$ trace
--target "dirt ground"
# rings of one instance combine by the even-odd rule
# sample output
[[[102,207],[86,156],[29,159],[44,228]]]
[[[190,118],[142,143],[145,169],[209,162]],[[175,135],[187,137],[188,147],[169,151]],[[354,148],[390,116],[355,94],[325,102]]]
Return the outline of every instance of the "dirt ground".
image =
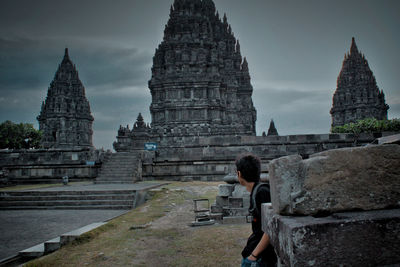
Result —
[[[179,264],[179,266],[205,266],[212,265],[211,262],[206,265],[198,265],[189,259],[194,257],[191,257],[185,253],[185,247],[177,248],[176,255],[169,255],[164,262],[160,262],[158,257],[151,257],[154,251],[170,249],[174,251],[173,239],[180,239],[180,242],[190,244],[192,239],[200,235],[208,241],[215,239],[219,233],[223,239],[225,235],[237,236],[237,243],[236,252],[238,247],[244,247],[245,243],[250,232],[250,225],[222,225],[218,223],[210,226],[206,226],[194,227],[189,225],[194,219],[194,207],[192,199],[206,196],[217,192],[219,183],[212,185],[184,185],[171,189],[171,191],[182,192],[186,196],[184,202],[179,204],[171,202],[172,209],[162,217],[154,221],[149,225],[149,229],[158,232],[166,231],[168,234],[164,239],[156,235],[150,238],[143,238],[138,248],[139,253],[137,254],[133,263],[139,265],[145,263],[145,266],[178,266],[173,264]],[[237,265],[231,261],[219,266],[240,266],[240,253],[236,257],[238,258]],[[196,243],[198,251],[204,249],[201,243]],[[174,257],[187,257],[187,261],[180,261]],[[145,212],[148,208],[148,204],[140,209]],[[197,251],[195,247],[189,247],[190,252]],[[229,250],[231,245],[226,244],[226,249]],[[218,255],[209,255],[213,258]],[[224,246],[224,244],[220,244],[217,246]],[[212,253],[211,247],[209,253]],[[184,240],[188,242],[182,242]]]
[[[28,264],[27,266],[158,266],[240,266],[241,257],[240,253],[251,231],[250,224],[223,225],[217,223],[213,225],[194,227],[188,225],[194,220],[193,199],[200,198],[209,198],[211,205],[215,200],[220,182],[176,182],[159,189],[154,190],[152,199],[136,209],[111,221],[106,227],[96,231],[90,236],[72,244],[64,247],[58,251]]]

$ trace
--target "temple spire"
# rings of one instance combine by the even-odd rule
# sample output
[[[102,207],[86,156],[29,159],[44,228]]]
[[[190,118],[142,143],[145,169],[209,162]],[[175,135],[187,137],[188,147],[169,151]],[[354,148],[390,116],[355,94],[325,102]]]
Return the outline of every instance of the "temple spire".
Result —
[[[241,69],[243,71],[248,71],[249,70],[248,67],[248,63],[246,57],[244,57]]]
[[[352,37],[352,41],[350,51],[350,55],[354,55],[359,54],[359,51],[356,44],[355,39],[356,38]]]
[[[267,136],[277,136],[279,135],[274,123],[273,119],[271,119],[270,125],[268,131]]]

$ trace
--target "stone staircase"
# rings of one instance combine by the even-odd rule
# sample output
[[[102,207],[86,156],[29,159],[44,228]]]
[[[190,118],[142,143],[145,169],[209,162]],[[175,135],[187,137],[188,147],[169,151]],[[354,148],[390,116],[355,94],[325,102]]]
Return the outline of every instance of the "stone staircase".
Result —
[[[119,183],[117,184],[126,183],[133,183],[141,180],[141,162],[140,155],[136,153],[124,152],[118,152],[110,155],[105,161],[102,166],[98,176],[95,181],[96,184],[106,184]]]
[[[133,209],[136,205],[137,198],[136,196],[137,192],[133,190],[98,190],[94,191],[14,191],[0,192],[0,210],[18,210],[41,209]]]

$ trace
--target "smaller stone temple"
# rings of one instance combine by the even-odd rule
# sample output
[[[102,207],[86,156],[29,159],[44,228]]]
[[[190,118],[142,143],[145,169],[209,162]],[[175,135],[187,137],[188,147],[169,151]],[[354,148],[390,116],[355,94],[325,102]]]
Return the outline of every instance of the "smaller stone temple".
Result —
[[[90,106],[85,94],[85,88],[80,80],[75,66],[69,58],[68,49],[66,47],[64,57],[56,72],[53,80],[50,85],[46,99],[42,104],[40,115],[36,118],[39,122],[39,129],[44,133],[40,144],[45,148],[74,148],[93,147],[92,140],[92,124],[94,120],[90,110]]]
[[[367,118],[375,118],[379,120],[387,119],[387,111],[389,107],[385,102],[385,96],[383,92],[377,85],[376,80],[371,70],[365,57],[358,49],[354,38],[353,36],[350,52],[345,55],[341,71],[337,80],[337,88],[333,97],[333,104],[330,112],[332,117],[332,127],[339,126],[352,122]]]
[[[267,135],[268,136],[277,136],[279,135],[278,132],[276,128],[273,120],[271,120]]]

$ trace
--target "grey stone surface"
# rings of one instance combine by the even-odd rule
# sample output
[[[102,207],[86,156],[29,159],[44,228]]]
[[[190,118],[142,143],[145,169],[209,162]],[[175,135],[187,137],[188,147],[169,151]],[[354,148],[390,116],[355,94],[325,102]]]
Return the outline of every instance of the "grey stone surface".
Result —
[[[126,210],[0,210],[0,229],[2,229],[0,237],[0,259],[2,259],[15,255],[20,251],[44,242],[66,233],[80,228],[95,222],[103,222],[127,212]],[[134,184],[103,184],[99,185],[93,184],[64,186],[31,190],[40,192],[45,191],[52,191],[56,193],[60,191],[81,191],[85,190],[92,191],[117,190],[146,190],[161,185],[158,183],[138,183]]]
[[[224,207],[223,209],[223,213],[224,217],[241,216],[245,216],[249,215],[249,213],[248,208],[244,208],[242,207],[238,208],[232,207],[228,206],[230,207]]]
[[[219,185],[218,186],[218,196],[226,197],[231,196],[232,192],[234,189],[234,185],[228,184],[221,184]]]
[[[339,126],[348,123],[367,118],[375,118],[381,120],[387,119],[387,111],[389,107],[385,102],[385,96],[382,90],[378,88],[375,78],[363,54],[360,53],[353,37],[350,51],[347,55],[346,53],[337,82],[337,88],[334,94],[332,108],[330,112],[332,116],[332,126]]]
[[[7,173],[5,178],[7,182],[20,184],[25,183],[36,183],[40,182],[53,183],[60,183],[63,176],[68,176],[71,181],[76,181],[94,179],[98,174],[98,169],[102,162],[106,153],[104,151],[91,148],[76,148],[72,149],[43,149],[21,150],[0,150],[0,167]],[[94,166],[87,165],[87,162],[94,163]]]
[[[54,238],[68,232],[95,222],[104,221],[127,212],[123,210],[34,210],[0,211],[0,212],[0,227],[2,230],[0,237],[0,259],[2,259],[15,255],[20,251]]]
[[[358,137],[351,134],[324,134],[320,135],[273,136],[268,137],[254,136],[218,137],[193,137],[171,138],[163,137],[155,141],[158,145],[157,151],[153,152],[151,158],[147,157],[145,162],[143,162],[143,180],[186,180],[190,179],[195,180],[207,179],[208,180],[221,181],[227,174],[236,172],[234,162],[237,156],[246,151],[259,156],[262,162],[262,173],[268,173],[268,164],[270,160],[284,156],[295,154],[299,154],[305,158],[312,154],[331,149],[350,147],[354,146],[357,138],[357,145],[364,145],[370,143],[383,134],[362,134]]]
[[[229,196],[216,196],[216,205],[220,207],[221,208],[229,205]]]
[[[88,225],[86,225],[82,227],[69,232],[65,233],[60,236],[60,242],[63,246],[64,245],[72,241],[81,235],[92,230],[101,226],[105,224],[105,222],[95,222]]]
[[[216,204],[212,205],[211,206],[211,213],[221,213],[223,212],[223,208],[221,207],[224,207]]]
[[[29,248],[23,250],[19,252],[19,255],[25,257],[39,257],[43,256],[45,251],[45,247],[44,243],[39,243],[41,244],[38,244]]]
[[[57,238],[54,238],[45,242],[44,245],[44,249],[45,253],[50,253],[59,249],[60,249],[61,245],[61,238],[59,237],[55,237]]]
[[[235,184],[235,188],[233,192],[232,193],[232,197],[236,198],[240,198],[242,199],[242,203],[244,208],[249,208],[250,204],[250,192],[247,191],[245,187],[239,184]]]
[[[303,160],[297,155],[280,158],[272,161],[270,165],[272,205],[276,213],[291,215],[296,214],[307,215],[312,214],[353,210],[368,210],[381,209],[400,206],[400,145],[380,145],[354,148],[347,148],[327,151],[312,155],[309,159]]]
[[[264,203],[262,207],[263,217],[263,230],[268,233],[278,255],[282,262],[282,266],[400,266],[400,209],[340,213],[336,213],[328,217],[316,218],[309,216],[284,216],[275,214],[270,205]]]
[[[229,202],[229,206],[233,208],[243,208],[243,198],[239,197],[230,197],[228,198]]]
[[[239,183],[239,181],[236,172],[235,174],[231,174],[231,173],[227,175],[223,178],[223,181],[229,184],[232,184]]]

